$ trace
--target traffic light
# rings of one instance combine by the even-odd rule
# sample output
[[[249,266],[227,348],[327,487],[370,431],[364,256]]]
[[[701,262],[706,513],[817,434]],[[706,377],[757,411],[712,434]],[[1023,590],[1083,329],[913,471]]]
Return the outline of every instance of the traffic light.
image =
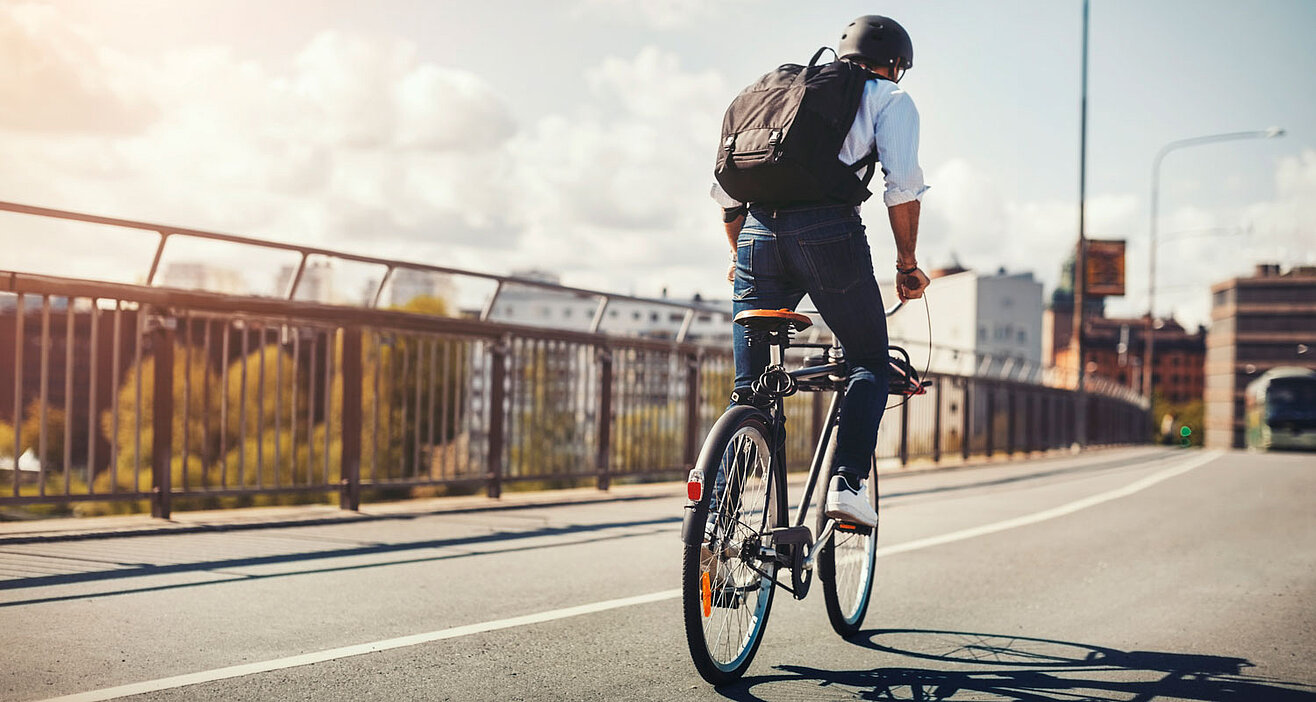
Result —
[[[1180,428],[1180,446],[1185,448],[1191,445],[1191,438],[1192,431],[1190,427],[1185,425]]]

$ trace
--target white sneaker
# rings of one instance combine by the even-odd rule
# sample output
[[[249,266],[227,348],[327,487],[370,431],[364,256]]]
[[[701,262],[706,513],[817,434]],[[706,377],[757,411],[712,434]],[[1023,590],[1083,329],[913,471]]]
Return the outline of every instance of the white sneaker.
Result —
[[[833,477],[830,483],[825,504],[825,515],[843,521],[873,528],[878,523],[878,516],[869,499],[866,484],[862,484],[857,492],[850,488],[845,478],[838,474]]]

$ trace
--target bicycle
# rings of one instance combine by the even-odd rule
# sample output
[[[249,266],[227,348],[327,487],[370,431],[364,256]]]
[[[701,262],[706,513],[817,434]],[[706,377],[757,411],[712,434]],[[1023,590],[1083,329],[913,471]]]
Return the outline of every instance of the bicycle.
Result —
[[[816,568],[833,630],[847,638],[859,632],[871,600],[876,554],[877,529],[826,518],[823,504],[834,445],[836,425],[850,367],[839,344],[791,343],[792,334],[813,325],[806,315],[784,310],[744,310],[734,320],[746,327],[750,344],[769,343],[769,365],[750,388],[737,388],[732,394],[733,405],[715,422],[687,479],[687,502],[683,525],[682,607],[688,647],[701,677],[716,685],[735,681],[748,669],[762,639],[776,588],[786,589],[798,600],[808,595]],[[784,398],[798,391],[833,392],[799,506],[791,522],[786,484]],[[925,392],[928,381],[921,381],[903,349],[891,346],[888,393],[907,397]],[[801,367],[788,371],[783,363],[787,347],[819,350],[805,359]],[[806,525],[811,501],[819,483],[816,532]],[[872,506],[877,509],[877,471],[874,457],[868,481]],[[790,585],[777,579],[782,569],[789,570]],[[899,303],[885,313],[889,316],[901,307]]]

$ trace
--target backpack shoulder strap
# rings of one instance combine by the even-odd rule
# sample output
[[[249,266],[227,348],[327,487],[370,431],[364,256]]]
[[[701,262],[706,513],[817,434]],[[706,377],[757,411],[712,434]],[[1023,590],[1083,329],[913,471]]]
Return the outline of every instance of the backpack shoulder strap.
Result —
[[[875,165],[879,159],[879,154],[875,148],[867,155],[857,161],[849,167],[852,172],[857,173],[865,167],[869,169],[862,179],[863,186],[866,188],[872,180],[876,171]]]

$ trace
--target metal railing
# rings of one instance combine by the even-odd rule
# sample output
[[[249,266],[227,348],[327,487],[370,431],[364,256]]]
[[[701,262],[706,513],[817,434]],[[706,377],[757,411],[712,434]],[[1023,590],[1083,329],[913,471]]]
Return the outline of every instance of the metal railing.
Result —
[[[13,372],[0,375],[11,435],[0,429],[0,457],[11,456],[0,505],[150,501],[153,513],[166,517],[177,499],[212,505],[338,491],[342,507],[356,509],[364,491],[406,492],[438,486],[500,494],[506,484],[533,481],[545,487],[677,477],[692,464],[703,436],[724,406],[732,375],[730,353],[686,343],[534,328],[493,322],[7,273],[0,277],[0,353]],[[1074,395],[1064,390],[1009,381],[945,375],[935,377],[930,392],[888,412],[879,436],[879,456],[905,462],[1068,447]],[[1092,443],[1138,442],[1146,408],[1115,398],[1089,395]],[[822,411],[821,396],[801,394],[789,399],[794,426],[789,454],[797,464],[809,453]]]
[[[725,311],[667,300],[647,300],[512,278],[0,202],[0,210],[158,232],[160,240],[146,281],[150,282],[170,236],[190,236],[279,250],[332,257],[399,268],[472,276],[599,298],[599,307],[589,331],[547,329],[475,319],[297,301],[295,275],[286,297],[269,299],[0,271],[0,506],[41,506],[98,503],[115,509],[149,500],[153,514],[166,517],[179,499],[194,507],[322,498],[338,492],[341,506],[355,510],[366,492],[383,496],[482,490],[493,497],[515,482],[547,487],[679,477],[692,464],[704,435],[725,407],[733,376],[730,350],[684,342],[692,315]],[[929,394],[888,410],[879,435],[878,456],[904,463],[1067,447],[1071,442],[1076,395],[1012,371],[982,377],[996,362],[980,359],[970,373],[934,375]],[[1098,387],[1087,399],[1088,435],[1092,444],[1145,441],[1146,402]],[[685,308],[685,321],[677,338],[667,340],[599,334],[598,321],[610,299]],[[804,465],[823,421],[822,396],[801,394],[788,399],[790,462]]]

